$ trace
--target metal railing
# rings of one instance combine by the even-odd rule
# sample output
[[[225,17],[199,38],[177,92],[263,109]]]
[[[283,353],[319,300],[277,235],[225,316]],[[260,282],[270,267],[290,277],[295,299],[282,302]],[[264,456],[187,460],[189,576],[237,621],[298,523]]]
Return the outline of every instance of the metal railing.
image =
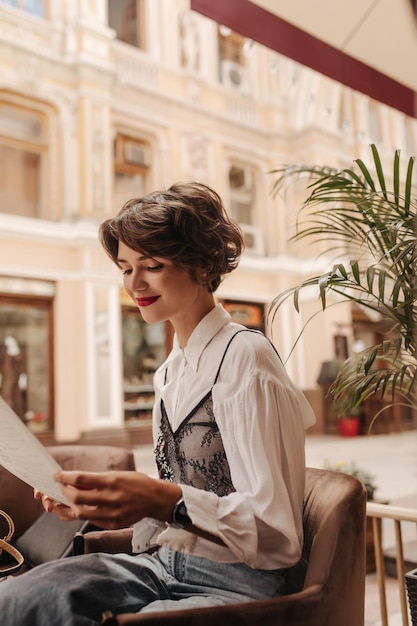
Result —
[[[378,586],[381,618],[381,626],[389,626],[386,590],[386,578],[383,549],[382,530],[382,524],[384,520],[392,520],[394,524],[395,536],[396,570],[400,601],[402,621],[402,626],[412,626],[410,620],[408,606],[408,601],[405,577],[404,554],[404,548],[402,526],[402,522],[411,522],[416,524],[416,532],[417,530],[417,510],[413,509],[393,506],[376,503],[371,501],[367,503],[367,517],[372,519],[372,523],[376,570]]]

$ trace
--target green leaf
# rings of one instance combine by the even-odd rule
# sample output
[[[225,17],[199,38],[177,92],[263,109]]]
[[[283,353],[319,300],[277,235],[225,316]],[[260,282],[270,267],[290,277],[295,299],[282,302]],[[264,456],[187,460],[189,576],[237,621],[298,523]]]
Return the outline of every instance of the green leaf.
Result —
[[[402,280],[398,278],[395,282],[393,287],[391,296],[392,300],[392,306],[396,309],[398,306],[399,296],[400,296]]]
[[[400,174],[399,170],[400,166],[400,152],[396,149],[394,157],[393,179],[394,195],[395,203],[398,207],[399,202],[400,186]]]
[[[371,144],[371,149],[373,157],[378,178],[384,196],[387,200],[387,195],[386,188],[385,179],[379,154],[375,144]]]
[[[335,267],[334,272],[334,274],[341,277],[342,279],[346,279],[348,278],[348,274],[343,264],[339,264]]]
[[[294,306],[298,314],[300,312],[299,305],[299,296],[301,288],[301,285],[300,287],[295,289],[294,294],[293,303],[294,301]]]
[[[371,368],[375,361],[376,357],[378,353],[378,346],[371,351],[367,357],[365,362],[364,367],[365,374],[368,374]]]
[[[362,172],[367,183],[373,192],[376,192],[376,190],[374,182],[372,177],[367,168],[361,159],[360,159],[355,160],[355,161]]]
[[[375,268],[371,266],[371,267],[368,268],[366,274],[368,289],[372,294],[373,292],[373,283],[375,275]]]
[[[381,272],[380,271],[378,279],[379,297],[380,302],[384,302],[385,288],[385,277],[386,277],[385,273]]]
[[[327,274],[320,277],[318,283],[319,288],[320,292],[320,297],[322,304],[322,309],[325,310],[326,306],[326,292],[329,280],[329,275]]]
[[[408,214],[410,207],[411,201],[412,179],[413,170],[414,162],[414,157],[410,157],[408,163],[407,172],[406,176],[405,189],[404,206],[406,214]]]
[[[359,264],[357,260],[350,262],[351,267],[353,276],[357,284],[359,285],[361,284],[360,277],[360,273]]]

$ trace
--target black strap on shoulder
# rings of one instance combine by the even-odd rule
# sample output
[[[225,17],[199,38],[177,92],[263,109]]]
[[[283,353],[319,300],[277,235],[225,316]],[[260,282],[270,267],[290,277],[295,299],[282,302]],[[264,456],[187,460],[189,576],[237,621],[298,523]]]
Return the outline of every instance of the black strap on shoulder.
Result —
[[[242,329],[233,334],[226,347],[218,368],[214,381],[213,386],[217,382],[219,374],[227,352],[233,339],[239,334],[243,332],[250,332],[254,333],[261,334],[260,331],[248,329]]]

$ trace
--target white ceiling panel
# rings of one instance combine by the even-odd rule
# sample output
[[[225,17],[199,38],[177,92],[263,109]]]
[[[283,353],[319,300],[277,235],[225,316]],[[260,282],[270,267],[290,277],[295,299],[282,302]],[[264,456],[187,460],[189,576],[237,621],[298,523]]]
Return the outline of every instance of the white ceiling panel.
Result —
[[[250,0],[254,3],[304,31],[401,83],[417,92],[417,22],[413,14],[409,0],[254,0]]]

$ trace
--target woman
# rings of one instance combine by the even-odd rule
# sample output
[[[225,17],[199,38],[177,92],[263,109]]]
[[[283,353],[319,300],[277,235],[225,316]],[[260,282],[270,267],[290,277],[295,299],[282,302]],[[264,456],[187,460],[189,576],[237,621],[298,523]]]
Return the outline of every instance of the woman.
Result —
[[[153,414],[153,431],[159,479],[132,472],[91,473],[65,470],[55,476],[71,506],[66,507],[37,492],[47,510],[59,514],[62,519],[86,519],[108,530],[134,524],[133,550],[140,553],[154,546],[153,554],[125,555],[87,555],[49,563],[0,585],[0,614],[6,624],[98,624],[103,611],[117,613],[179,609],[267,598],[286,593],[286,571],[300,559],[302,540],[302,503],[304,488],[304,431],[315,421],[311,409],[301,392],[291,383],[272,344],[262,334],[234,323],[213,295],[223,277],[237,266],[243,245],[240,229],[228,218],[218,194],[206,185],[186,182],[127,203],[116,217],[101,224],[99,237],[106,252],[122,271],[124,286],[147,323],[170,321],[175,331],[173,350],[153,378],[156,396]]]

